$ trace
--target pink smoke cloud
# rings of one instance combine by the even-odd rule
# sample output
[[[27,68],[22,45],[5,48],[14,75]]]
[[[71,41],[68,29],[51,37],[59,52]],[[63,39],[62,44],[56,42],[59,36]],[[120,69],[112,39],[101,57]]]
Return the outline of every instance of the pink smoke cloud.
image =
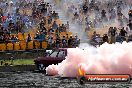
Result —
[[[75,77],[79,75],[78,70],[78,69],[81,65],[81,68],[85,70],[87,74],[130,74],[132,77],[132,53],[131,55],[132,49],[132,43],[128,43],[124,42],[123,44],[118,43],[114,44],[108,44],[106,43],[102,45],[99,47],[95,48],[87,45],[85,46],[83,45],[79,48],[72,48],[68,49],[68,56],[67,54],[66,59],[57,65],[52,65],[46,68],[46,70],[47,74],[52,75],[59,75],[63,77]]]

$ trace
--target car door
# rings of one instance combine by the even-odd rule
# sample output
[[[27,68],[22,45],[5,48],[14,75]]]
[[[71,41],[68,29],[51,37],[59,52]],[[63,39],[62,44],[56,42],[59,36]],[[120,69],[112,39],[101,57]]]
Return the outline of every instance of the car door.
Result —
[[[51,54],[48,58],[47,60],[47,64],[52,65],[52,64],[56,64],[57,59],[58,51],[55,51],[52,53]]]

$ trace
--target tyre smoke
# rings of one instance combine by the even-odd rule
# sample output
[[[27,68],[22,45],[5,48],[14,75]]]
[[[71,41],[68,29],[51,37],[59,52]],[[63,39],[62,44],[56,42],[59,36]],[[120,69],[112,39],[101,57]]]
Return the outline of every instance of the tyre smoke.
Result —
[[[52,75],[59,75],[63,77],[75,77],[79,75],[78,70],[78,69],[81,65],[81,68],[85,70],[87,74],[130,74],[132,77],[132,53],[131,55],[132,49],[132,43],[128,43],[124,42],[122,44],[118,43],[114,44],[108,44],[106,43],[97,48],[93,47],[90,46],[85,44],[80,46],[79,48],[72,48],[68,49],[68,55],[67,55],[65,60],[62,61],[62,63],[60,63],[57,65],[51,65],[48,67],[46,69],[47,74]]]

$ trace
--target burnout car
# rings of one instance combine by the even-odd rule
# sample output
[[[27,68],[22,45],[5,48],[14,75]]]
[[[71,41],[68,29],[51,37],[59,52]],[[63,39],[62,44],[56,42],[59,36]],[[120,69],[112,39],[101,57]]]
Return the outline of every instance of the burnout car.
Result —
[[[45,71],[45,68],[49,66],[50,65],[55,64],[53,65],[60,63],[64,60],[67,55],[67,49],[60,49],[56,50],[48,50],[46,51],[46,55],[43,57],[38,57],[38,58],[34,60],[35,64],[36,65],[38,70],[41,71]]]

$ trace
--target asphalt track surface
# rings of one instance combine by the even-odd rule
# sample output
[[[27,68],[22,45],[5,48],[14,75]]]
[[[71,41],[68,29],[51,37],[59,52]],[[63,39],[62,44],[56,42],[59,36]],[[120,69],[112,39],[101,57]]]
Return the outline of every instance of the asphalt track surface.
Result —
[[[7,72],[4,72],[0,73],[0,88],[132,88],[132,82],[129,84],[123,84],[125,83],[119,84],[90,84],[80,85],[77,81],[77,79],[71,79],[58,77],[50,76],[46,76],[45,74],[32,72],[9,72],[11,73]]]

